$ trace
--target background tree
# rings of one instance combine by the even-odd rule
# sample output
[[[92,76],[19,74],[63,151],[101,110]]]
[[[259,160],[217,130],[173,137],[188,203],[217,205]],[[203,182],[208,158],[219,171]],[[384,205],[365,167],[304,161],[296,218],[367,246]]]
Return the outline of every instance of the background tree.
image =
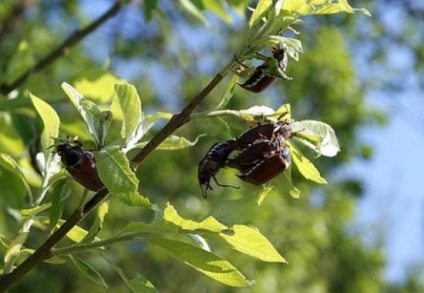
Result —
[[[101,104],[109,101],[118,75],[134,84],[141,96],[145,113],[152,114],[158,111],[177,112],[199,91],[199,85],[204,84],[231,59],[240,41],[233,36],[243,37],[246,30],[243,18],[247,3],[228,1],[227,6],[201,6],[199,2],[159,3],[155,6],[146,2],[129,4],[112,19],[78,45],[37,73],[33,74],[10,93],[7,86],[55,47],[63,37],[91,21],[93,6],[85,2],[70,4],[66,1],[51,1],[47,4],[22,1],[3,1],[2,6],[0,35],[3,56],[0,60],[2,71],[1,88],[4,98],[0,103],[2,129],[0,151],[17,159],[33,189],[40,186],[40,178],[31,165],[29,150],[42,127],[28,95],[28,90],[54,106],[62,121],[61,132],[87,139],[91,138],[77,114],[59,86],[64,81],[71,83],[85,96]],[[351,226],[356,200],[361,194],[361,183],[340,173],[352,157],[367,154],[368,147],[357,138],[357,130],[371,121],[382,121],[382,115],[368,108],[364,101],[365,91],[352,64],[353,50],[348,50],[352,42],[358,42],[358,23],[375,21],[359,14],[352,16],[339,14],[333,17],[313,17],[295,28],[299,30],[305,52],[297,63],[290,60],[287,74],[295,78],[289,82],[280,82],[259,96],[237,88],[227,107],[231,109],[244,109],[257,104],[276,108],[288,101],[292,106],[292,114],[296,120],[313,119],[325,121],[335,129],[343,150],[338,157],[330,159],[321,158],[313,161],[332,183],[323,188],[306,181],[294,171],[293,180],[302,193],[300,200],[289,197],[289,184],[277,179],[271,182],[275,186],[262,203],[260,209],[243,224],[255,225],[289,261],[289,265],[262,263],[218,245],[213,246],[222,256],[227,257],[247,276],[256,280],[256,285],[242,290],[253,292],[273,291],[380,292],[388,286],[382,275],[384,260],[381,242],[371,246],[363,244],[359,232]],[[196,166],[212,143],[232,138],[228,125],[235,137],[246,127],[239,119],[229,117],[224,119],[200,119],[181,128],[177,134],[195,140],[199,133],[208,133],[194,147],[171,152],[157,150],[150,155],[137,171],[142,194],[148,195],[151,201],[162,207],[170,201],[185,218],[200,219],[223,201],[254,197],[261,189],[243,184],[240,190],[216,189],[206,201],[201,198],[196,179]],[[166,256],[158,247],[135,243],[120,243],[107,250],[107,262],[96,254],[84,255],[84,259],[100,272],[111,290],[126,292],[127,288],[112,264],[120,266],[131,279],[139,273],[149,279],[160,292],[198,292],[231,291],[235,289],[214,282]],[[16,292],[49,288],[53,291],[104,290],[97,285],[89,282],[68,262],[60,266],[42,265],[21,280],[12,290]],[[2,168],[2,217],[3,253],[15,235],[22,217],[18,211],[25,207],[25,192],[13,178]],[[131,219],[149,220],[152,213],[136,208],[130,208],[113,198],[99,238],[113,235]],[[201,110],[211,109],[219,103],[220,94],[225,88],[221,86],[199,106]],[[28,248],[37,248],[45,238],[45,233],[31,233]],[[64,219],[69,215],[80,199],[73,195],[65,201]],[[240,185],[233,171],[223,170],[219,178],[235,185]],[[80,225],[88,230],[95,218],[93,214]],[[73,183],[72,194],[81,194],[81,187]],[[201,26],[197,18],[209,21],[210,27]],[[111,136],[120,130],[112,125]],[[347,39],[345,32],[352,32],[353,38]],[[231,19],[236,23],[229,25],[224,22]]]

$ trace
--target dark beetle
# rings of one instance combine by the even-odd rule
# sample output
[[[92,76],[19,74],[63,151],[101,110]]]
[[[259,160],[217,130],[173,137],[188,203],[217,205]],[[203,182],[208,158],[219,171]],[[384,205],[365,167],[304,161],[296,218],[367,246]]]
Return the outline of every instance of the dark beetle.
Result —
[[[56,151],[59,155],[66,169],[72,176],[75,180],[88,189],[93,191],[97,191],[103,188],[104,185],[99,176],[97,170],[95,160],[95,156],[90,152],[83,149],[82,145],[79,141],[73,140],[68,139],[66,142],[56,145]]]
[[[255,127],[249,129],[240,135],[237,141],[238,143],[238,148],[244,149],[259,140],[273,140],[277,136],[282,136],[285,140],[291,137],[293,127],[292,123],[284,121],[279,121],[277,122],[268,122],[260,124]]]
[[[221,184],[218,182],[215,176],[219,170],[221,168],[225,167],[226,162],[230,154],[234,149],[236,145],[236,140],[228,140],[230,141],[216,143],[209,149],[207,153],[198,166],[198,179],[204,198],[208,197],[206,193],[208,189],[213,190],[210,184],[210,180],[213,179],[218,186],[229,187],[233,187],[235,186]]]
[[[255,166],[260,162],[266,158],[274,154],[279,149],[278,144],[280,144],[275,141],[267,140],[257,140],[252,144],[247,147],[241,151],[233,158],[229,158],[227,164],[228,167],[237,169],[243,172],[247,171]]]
[[[257,66],[253,74],[242,84],[239,85],[247,90],[252,92],[257,93],[261,92],[268,88],[272,84],[273,84],[276,79],[276,77],[268,74],[266,70],[270,67],[269,63],[272,58],[276,59],[278,63],[279,71],[280,69],[283,73],[286,69],[288,61],[288,57],[284,49],[280,48],[277,46],[273,48],[273,57],[267,57],[263,56],[263,58],[267,59],[262,65]]]
[[[269,181],[287,169],[290,164],[291,160],[289,151],[287,147],[283,147],[280,152],[272,155],[266,158],[253,167],[249,170],[238,176],[238,177],[247,182],[251,183],[255,185],[260,185],[265,183]]]

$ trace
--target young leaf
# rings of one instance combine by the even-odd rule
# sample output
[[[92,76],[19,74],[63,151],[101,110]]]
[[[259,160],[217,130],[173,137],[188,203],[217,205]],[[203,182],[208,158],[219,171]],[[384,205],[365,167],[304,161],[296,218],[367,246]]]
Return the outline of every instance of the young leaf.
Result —
[[[20,232],[16,237],[9,245],[7,250],[4,256],[4,261],[5,267],[9,265],[19,254],[23,245],[25,242],[27,238],[29,233],[27,232]]]
[[[263,236],[257,228],[250,227],[242,225],[234,225],[230,231],[224,231],[218,234],[220,237],[228,243],[236,250],[248,255],[266,262],[277,262],[286,263],[287,261],[282,257],[265,236]]]
[[[237,86],[238,77],[235,73],[230,80],[223,94],[220,102],[216,108],[215,107],[216,110],[224,108],[229,102],[233,96]]]
[[[262,19],[266,13],[272,5],[272,0],[260,0],[257,4],[255,9],[253,12],[249,21],[249,27],[253,27],[253,25],[257,23],[262,21]]]
[[[222,224],[212,217],[208,217],[204,220],[200,222],[185,219],[178,215],[178,214],[174,207],[168,203],[168,204],[164,212],[164,220],[177,226],[184,230],[192,230],[190,231],[199,230],[204,230],[212,232],[219,232],[223,230],[228,229],[225,225]]]
[[[70,99],[72,101],[82,117],[86,125],[98,148],[102,147],[104,145],[107,133],[112,121],[112,112],[108,111],[102,111],[98,108],[96,104],[86,99],[74,88],[70,85],[66,83],[62,83],[62,88]]]
[[[141,127],[143,116],[141,105],[141,100],[134,86],[129,84],[116,84],[115,87],[115,92],[118,98],[120,108],[123,114],[123,122],[121,130],[121,136],[127,139],[134,138],[137,128]],[[135,143],[145,134],[141,132],[135,139]]]
[[[56,226],[62,216],[64,208],[64,204],[63,202],[64,198],[68,197],[71,191],[68,182],[70,181],[62,180],[53,185],[51,196],[52,200],[51,204],[51,208],[49,214],[50,219],[49,223],[50,229],[51,230]]]
[[[96,156],[96,163],[100,178],[105,185],[112,194],[119,194],[136,193],[137,191],[139,181],[129,166],[129,162],[127,158],[123,152],[117,147],[109,147],[101,150]]]
[[[96,155],[96,163],[100,178],[112,195],[117,197],[124,203],[130,206],[137,207],[152,208],[156,208],[149,200],[138,193],[138,186],[139,182],[133,171],[130,168],[128,159],[125,155],[118,147],[114,146],[103,149]]]
[[[35,108],[43,123],[44,127],[43,131],[40,138],[41,144],[47,162],[49,157],[51,157],[51,151],[47,149],[54,144],[53,137],[57,137],[59,131],[60,121],[59,117],[54,109],[48,104],[34,95],[30,93],[31,100]]]
[[[81,242],[81,243],[85,243],[90,242],[95,238],[102,228],[103,226],[104,219],[109,210],[109,201],[107,200],[108,201],[104,201],[98,206],[97,211],[96,217],[94,222],[90,228],[90,229]]]
[[[227,261],[212,253],[187,243],[174,240],[159,238],[150,238],[145,241],[163,248],[167,254],[178,260],[187,264],[200,272],[213,279],[229,286],[238,287],[252,286],[253,282],[246,279],[246,277],[231,264]]]
[[[84,274],[83,275],[93,282],[106,288],[108,288],[108,287],[105,281],[101,275],[90,265],[86,262],[79,258],[69,255],[70,258],[74,264],[78,269],[80,271]]]
[[[87,236],[88,232],[88,231],[78,226],[74,226],[66,235],[70,240],[76,243],[79,243]],[[63,224],[64,222],[63,220],[59,220],[59,224]]]
[[[321,184],[325,184],[328,182],[323,178],[321,177],[319,172],[313,164],[302,154],[300,152],[294,145],[289,142],[287,142],[290,147],[291,155],[294,163],[301,174],[307,179],[315,182]]]
[[[114,196],[115,196],[123,203],[131,207],[136,207],[147,208],[155,210],[159,209],[158,208],[155,204],[151,203],[149,199],[147,197],[143,196],[137,192],[129,192],[127,193],[115,193]]]
[[[301,121],[294,122],[294,128],[300,130],[298,131],[295,130],[295,138],[300,139],[298,140],[306,146],[311,148],[319,154],[324,156],[331,157],[335,156],[340,150],[340,147],[336,136],[334,131],[331,126],[327,124],[320,121],[308,120]]]

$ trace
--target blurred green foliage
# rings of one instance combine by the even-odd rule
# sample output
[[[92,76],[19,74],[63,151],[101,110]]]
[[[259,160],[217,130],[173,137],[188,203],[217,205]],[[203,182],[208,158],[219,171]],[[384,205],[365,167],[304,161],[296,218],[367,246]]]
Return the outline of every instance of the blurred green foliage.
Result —
[[[298,63],[290,59],[288,75],[295,78],[289,82],[278,82],[266,92],[256,95],[237,88],[228,108],[243,109],[257,104],[276,107],[288,101],[292,106],[292,115],[297,119],[315,119],[324,121],[334,127],[343,151],[337,158],[313,160],[330,183],[325,188],[306,181],[294,172],[294,182],[301,191],[300,200],[290,197],[288,184],[279,177],[271,182],[274,187],[258,210],[246,224],[257,226],[290,264],[263,263],[231,250],[224,250],[216,243],[210,243],[218,254],[228,259],[256,284],[242,289],[234,289],[213,281],[189,267],[172,259],[157,247],[140,243],[123,243],[110,247],[104,255],[84,253],[80,257],[102,274],[111,292],[129,292],[112,262],[131,278],[141,274],[154,284],[160,292],[421,292],[424,286],[413,273],[404,285],[391,285],[384,277],[385,260],[384,246],[377,230],[376,243],[366,243],[361,236],[371,228],[354,226],[355,206],[362,191],[361,182],[344,174],[343,168],[354,158],[373,152],[358,136],[358,130],[372,123],[384,121],[384,116],[368,106],[365,101],[365,89],[353,64],[352,56],[361,44],[361,22],[369,22],[373,33],[380,37],[383,33],[373,19],[351,15],[315,18],[313,27],[306,22],[298,27],[305,52]],[[177,111],[199,91],[223,65],[233,57],[235,47],[245,30],[244,20],[240,15],[248,14],[245,1],[217,1],[218,6],[204,7],[209,1],[140,1],[129,5],[113,19],[43,71],[32,75],[21,87],[9,95],[0,97],[0,151],[16,159],[33,190],[40,186],[41,180],[35,168],[33,155],[42,126],[29,98],[29,91],[41,97],[57,111],[62,122],[60,131],[62,135],[78,136],[82,140],[91,138],[80,117],[61,89],[60,84],[65,81],[75,86],[79,91],[102,107],[110,104],[115,82],[127,79],[137,87],[146,114]],[[195,120],[176,133],[193,141],[201,133],[207,133],[194,147],[173,151],[155,151],[141,166],[137,173],[140,184],[140,192],[162,208],[170,201],[183,217],[200,220],[222,201],[255,196],[261,189],[242,183],[230,169],[219,173],[220,181],[241,186],[240,190],[216,188],[205,201],[201,196],[197,181],[197,165],[212,144],[238,135],[247,126],[230,116],[225,122],[218,118]],[[89,2],[56,1],[1,1],[0,6],[0,84],[8,83],[46,54],[70,33],[89,21],[94,9]],[[10,292],[105,292],[104,288],[89,281],[69,262],[59,265],[43,264],[20,281]],[[22,217],[17,209],[26,204],[25,191],[17,178],[0,166],[1,188],[0,234],[3,244],[14,238]],[[115,234],[131,220],[138,221],[152,218],[148,210],[128,207],[113,197],[99,237],[106,237]],[[64,208],[65,219],[79,202],[82,190],[78,184],[72,182],[72,193]],[[45,240],[44,226],[38,226],[27,240],[28,248],[35,249]],[[226,89],[220,85],[201,106],[201,110],[211,109],[219,103],[218,96]],[[111,127],[111,136],[117,136],[121,122],[118,118]],[[80,224],[88,230],[96,217],[92,214]],[[422,44],[415,44],[415,51],[422,60]],[[1,255],[5,254],[6,246],[0,245]],[[208,20],[209,27],[198,20]]]

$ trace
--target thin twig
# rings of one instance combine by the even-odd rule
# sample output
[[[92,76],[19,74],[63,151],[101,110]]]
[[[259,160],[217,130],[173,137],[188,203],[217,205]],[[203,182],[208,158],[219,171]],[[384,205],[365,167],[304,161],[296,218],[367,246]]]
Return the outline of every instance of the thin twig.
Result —
[[[81,30],[76,31],[72,34],[60,45],[45,57],[32,67],[23,73],[12,82],[9,84],[4,84],[0,85],[0,94],[6,95],[19,87],[33,74],[43,70],[44,69],[55,61],[69,51],[69,49],[77,44],[84,38],[94,31],[109,19],[116,15],[120,11],[123,6],[129,2],[128,0],[116,0],[115,4],[107,11],[97,19],[93,22]]]

